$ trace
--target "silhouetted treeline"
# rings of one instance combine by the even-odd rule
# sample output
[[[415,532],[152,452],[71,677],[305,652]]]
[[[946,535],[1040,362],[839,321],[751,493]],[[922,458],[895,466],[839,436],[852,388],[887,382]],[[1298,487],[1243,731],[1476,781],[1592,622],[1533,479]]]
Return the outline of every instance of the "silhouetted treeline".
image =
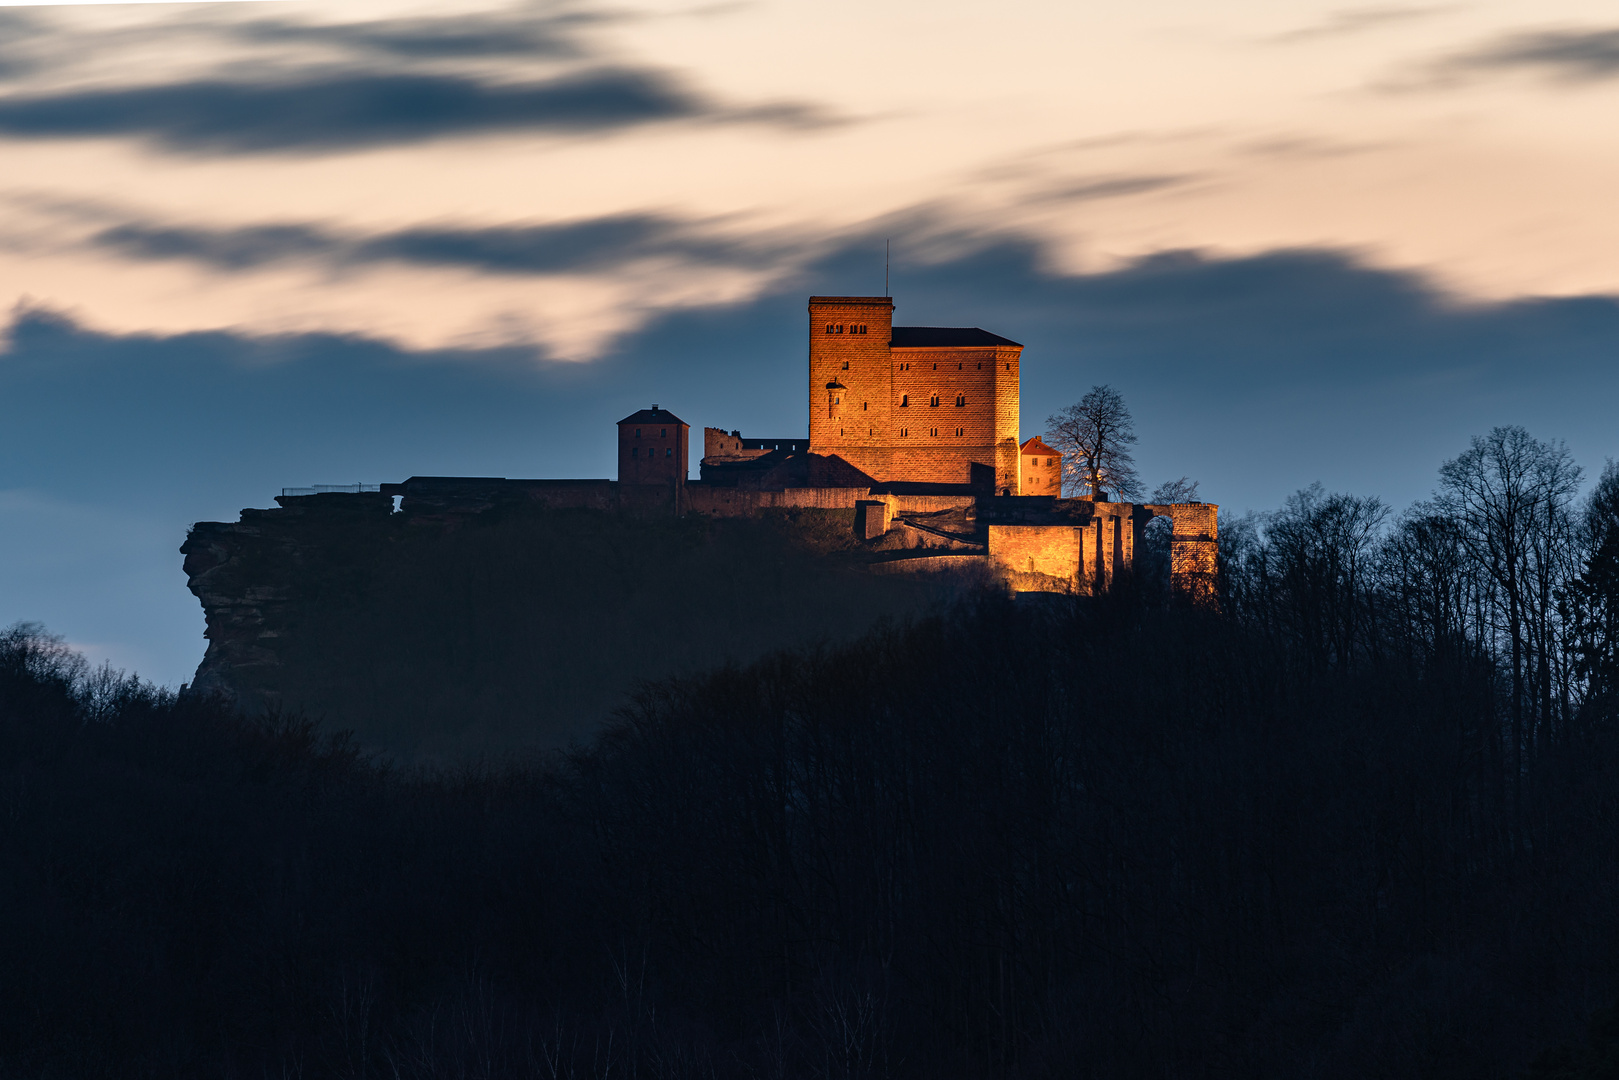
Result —
[[[1536,578],[1512,601],[1452,508],[1424,508],[1390,524],[1374,502],[1305,491],[1275,517],[1229,530],[1220,613],[1146,602],[1146,585],[1098,601],[983,596],[950,616],[880,630],[861,641],[648,687],[588,749],[542,761],[436,774],[388,772],[295,719],[255,720],[102,672],[26,627],[0,641],[0,1076],[613,1077],[1484,1077],[1537,1076],[1598,1077],[1615,1044],[1608,1015],[1619,980],[1619,715],[1614,698],[1619,479],[1610,468],[1587,503],[1569,502],[1569,550],[1529,534],[1524,566],[1567,560],[1545,613]]]

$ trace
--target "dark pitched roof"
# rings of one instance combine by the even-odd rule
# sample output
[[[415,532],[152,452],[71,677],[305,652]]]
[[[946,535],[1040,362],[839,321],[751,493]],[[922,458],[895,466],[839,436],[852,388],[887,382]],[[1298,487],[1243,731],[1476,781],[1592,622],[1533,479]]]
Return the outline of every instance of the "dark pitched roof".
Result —
[[[618,422],[620,424],[639,423],[650,424],[654,423],[677,424],[685,424],[679,418],[667,410],[663,410],[655,406],[651,409],[644,409],[636,412]]]
[[[908,327],[894,326],[892,330],[891,343],[893,347],[971,347],[1004,346],[1023,347],[1019,343],[976,327]]]

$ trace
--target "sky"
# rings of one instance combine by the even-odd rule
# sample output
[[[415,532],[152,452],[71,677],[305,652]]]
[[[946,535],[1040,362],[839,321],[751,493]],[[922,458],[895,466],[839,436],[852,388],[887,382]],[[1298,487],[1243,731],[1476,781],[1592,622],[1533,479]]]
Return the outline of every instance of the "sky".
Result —
[[[204,648],[201,608],[186,590],[178,548],[190,523],[270,505],[283,486],[398,480],[416,474],[612,476],[615,420],[655,401],[688,421],[766,437],[804,434],[806,296],[883,292],[885,244],[900,325],[977,325],[1024,343],[1022,435],[1100,382],[1122,391],[1137,421],[1137,464],[1148,485],[1188,474],[1226,511],[1266,510],[1313,481],[1405,506],[1430,494],[1439,464],[1499,423],[1565,442],[1590,475],[1619,453],[1619,13],[1582,0],[1347,5],[1296,0],[968,3],[959,0],[495,3],[326,0],[322,2],[0,6],[0,625],[35,620],[99,658],[171,685],[188,680]]]

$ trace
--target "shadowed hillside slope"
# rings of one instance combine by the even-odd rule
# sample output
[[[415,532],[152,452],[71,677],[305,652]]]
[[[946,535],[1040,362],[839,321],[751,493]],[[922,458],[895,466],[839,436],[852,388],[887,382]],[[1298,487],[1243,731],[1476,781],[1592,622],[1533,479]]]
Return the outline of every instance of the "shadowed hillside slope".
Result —
[[[244,511],[240,524],[200,523],[185,542],[188,581],[208,616],[210,645],[194,686],[225,693],[253,712],[272,706],[307,711],[354,731],[364,747],[427,758],[560,746],[589,734],[635,683],[751,659],[775,649],[858,636],[883,618],[920,614],[953,589],[945,583],[863,573],[852,554],[852,511],[785,510],[751,519],[639,517],[594,511],[502,506],[469,517],[436,520],[389,512],[387,497],[316,496],[273,511]]]

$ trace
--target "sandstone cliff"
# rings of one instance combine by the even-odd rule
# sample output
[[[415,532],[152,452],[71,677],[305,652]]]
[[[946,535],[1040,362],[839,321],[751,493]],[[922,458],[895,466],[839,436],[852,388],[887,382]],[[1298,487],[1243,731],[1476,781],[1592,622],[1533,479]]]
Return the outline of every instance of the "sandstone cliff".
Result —
[[[954,587],[938,580],[867,575],[840,550],[852,545],[852,511],[805,510],[729,519],[654,517],[500,504],[464,517],[394,512],[388,495],[323,494],[282,499],[277,510],[244,510],[238,523],[198,523],[182,546],[190,588],[205,608],[209,644],[194,683],[196,689],[227,694],[249,710],[304,709],[331,727],[352,729],[365,746],[418,759],[554,747],[585,736],[642,681],[702,670],[790,646],[856,636],[884,616],[903,617],[937,604]]]

